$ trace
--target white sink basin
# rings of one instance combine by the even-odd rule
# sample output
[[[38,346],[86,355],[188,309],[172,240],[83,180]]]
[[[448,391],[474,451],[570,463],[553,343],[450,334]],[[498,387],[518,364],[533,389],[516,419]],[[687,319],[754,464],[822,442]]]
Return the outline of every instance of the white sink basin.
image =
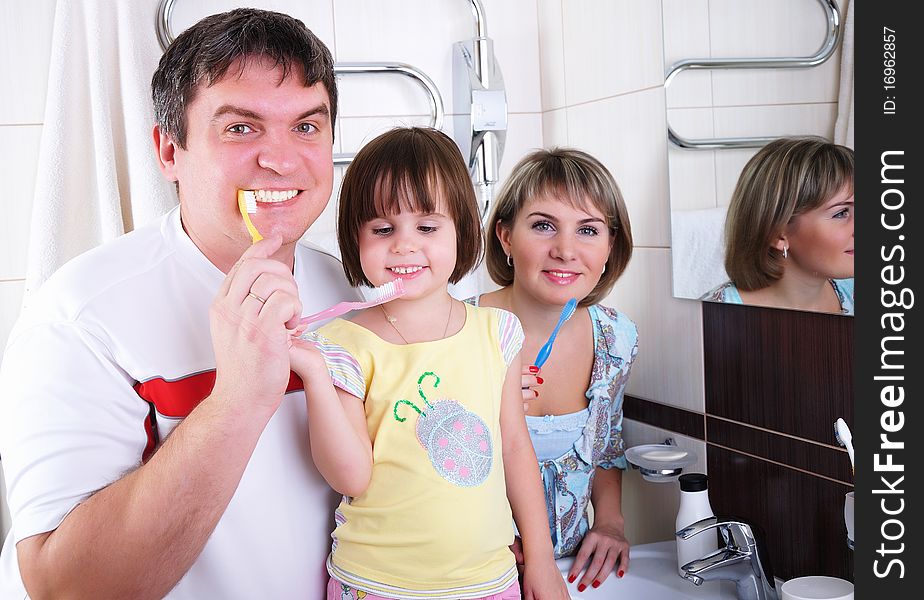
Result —
[[[690,600],[705,599],[736,600],[735,586],[733,582],[725,581],[704,582],[701,586],[697,586],[681,578],[677,572],[676,542],[672,541],[661,542],[632,546],[630,550],[630,561],[628,570],[622,579],[612,575],[597,588],[588,587],[584,592],[577,592],[577,581],[567,587],[573,600]],[[565,578],[573,562],[573,557],[558,559],[557,564]]]

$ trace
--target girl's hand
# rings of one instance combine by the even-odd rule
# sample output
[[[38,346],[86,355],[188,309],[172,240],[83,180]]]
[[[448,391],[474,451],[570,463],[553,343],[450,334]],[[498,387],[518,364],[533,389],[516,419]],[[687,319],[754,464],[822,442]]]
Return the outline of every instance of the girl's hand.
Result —
[[[556,564],[550,557],[548,561],[544,561],[540,563],[530,562],[526,564],[523,573],[523,600],[569,600],[570,596],[564,581]]]
[[[579,593],[588,587],[598,587],[613,572],[615,566],[617,576],[622,577],[628,568],[629,560],[629,541],[625,538],[622,526],[606,524],[598,524],[589,530],[582,541],[568,576],[568,582],[574,582],[583,570],[584,574],[577,585]]]
[[[523,405],[524,411],[527,411],[530,402],[539,396],[538,386],[542,384],[544,380],[539,376],[540,371],[539,368],[531,365],[525,365],[523,369],[521,377],[521,386],[523,398]]]
[[[312,381],[318,381],[325,382],[324,377],[329,376],[326,363],[321,353],[313,342],[301,338],[293,333],[289,341],[289,354],[290,368],[307,384]]]

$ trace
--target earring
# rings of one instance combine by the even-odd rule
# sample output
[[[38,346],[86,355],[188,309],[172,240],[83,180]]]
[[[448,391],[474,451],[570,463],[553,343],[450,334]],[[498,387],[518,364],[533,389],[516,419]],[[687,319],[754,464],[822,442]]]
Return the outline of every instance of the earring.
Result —
[[[513,266],[512,258],[510,254],[507,254],[506,257],[506,261],[508,266],[512,268]]]
[[[603,268],[601,272],[601,277],[604,273],[605,274],[607,267],[607,263],[604,263]]]
[[[788,258],[788,246],[784,246],[783,251],[783,257],[784,259]]]

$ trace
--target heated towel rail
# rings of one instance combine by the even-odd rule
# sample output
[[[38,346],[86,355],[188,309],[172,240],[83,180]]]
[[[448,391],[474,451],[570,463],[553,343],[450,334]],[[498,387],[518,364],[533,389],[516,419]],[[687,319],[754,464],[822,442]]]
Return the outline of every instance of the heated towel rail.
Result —
[[[834,52],[843,34],[840,13],[835,0],[818,0],[825,11],[828,23],[828,30],[824,42],[816,54],[806,57],[744,58],[708,59],[704,58],[688,59],[677,62],[668,69],[664,85],[666,89],[675,76],[685,70],[738,69],[805,68],[817,66],[826,61]],[[677,146],[686,149],[702,149],[706,150],[736,148],[751,148],[760,147],[777,138],[769,137],[747,137],[700,139],[688,139],[679,135],[673,130],[668,121],[668,139]]]

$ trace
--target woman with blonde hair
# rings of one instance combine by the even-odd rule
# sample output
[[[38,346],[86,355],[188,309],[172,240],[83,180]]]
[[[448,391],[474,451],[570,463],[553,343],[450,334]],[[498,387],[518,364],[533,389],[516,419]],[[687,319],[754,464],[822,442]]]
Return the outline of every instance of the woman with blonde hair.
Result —
[[[725,268],[731,280],[703,295],[702,300],[834,313],[853,314],[854,238],[854,154],[852,149],[815,137],[779,138],[764,147],[744,166],[733,194],[726,221],[726,247]]]
[[[544,481],[550,531],[556,557],[576,555],[568,577],[581,593],[587,586],[598,587],[614,570],[620,578],[628,567],[629,551],[621,508],[622,471],[627,467],[622,436],[623,397],[631,366],[637,354],[637,326],[625,314],[600,304],[626,268],[632,253],[632,234],[625,203],[614,178],[596,158],[576,149],[537,150],[520,160],[500,192],[486,231],[486,263],[490,277],[502,288],[472,300],[477,304],[509,310],[518,316],[525,333],[523,386],[524,400],[528,400],[527,423]],[[563,307],[572,298],[579,301],[575,314],[560,328],[551,356],[541,371],[531,363],[557,323]],[[593,504],[593,523],[588,509]]]

